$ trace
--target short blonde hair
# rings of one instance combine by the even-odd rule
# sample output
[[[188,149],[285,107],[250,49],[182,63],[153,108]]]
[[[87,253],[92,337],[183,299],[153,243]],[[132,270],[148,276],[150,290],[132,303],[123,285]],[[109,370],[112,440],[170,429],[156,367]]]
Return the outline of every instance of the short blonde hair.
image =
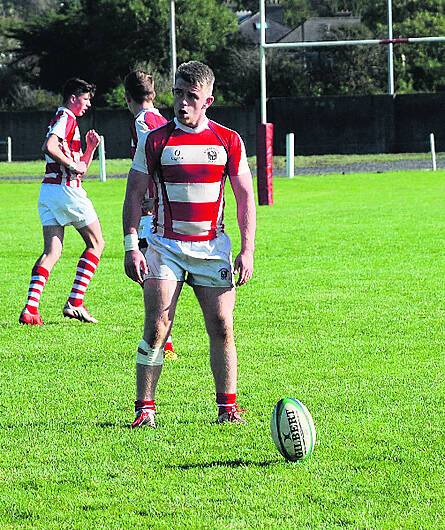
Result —
[[[215,79],[214,73],[210,67],[203,63],[198,61],[190,61],[181,64],[177,69],[175,75],[175,81],[179,78],[193,85],[200,85],[209,89],[209,94],[212,93],[213,86]]]

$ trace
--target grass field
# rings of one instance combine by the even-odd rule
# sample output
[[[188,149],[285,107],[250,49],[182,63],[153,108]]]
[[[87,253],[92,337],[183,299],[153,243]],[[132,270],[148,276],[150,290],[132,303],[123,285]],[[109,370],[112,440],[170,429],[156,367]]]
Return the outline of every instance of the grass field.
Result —
[[[179,359],[165,364],[158,392],[158,429],[133,432],[126,427],[133,418],[135,352],[142,330],[142,293],[123,273],[121,211],[125,180],[90,181],[84,184],[99,213],[108,247],[87,293],[86,304],[100,324],[89,326],[62,318],[61,310],[69,292],[82,246],[74,230],[67,229],[64,255],[53,271],[42,297],[41,312],[46,326],[24,329],[16,323],[26,297],[31,267],[41,251],[41,230],[36,210],[39,182],[0,182],[1,273],[0,528],[84,529],[89,528],[221,529],[262,528],[285,529],[433,529],[445,527],[444,506],[445,170],[275,179],[273,207],[259,207],[255,277],[239,291],[235,316],[239,363],[239,401],[247,410],[248,425],[216,425],[213,385],[207,358],[208,345],[199,308],[189,288],[183,289],[172,334]],[[273,406],[284,395],[298,398],[311,410],[317,429],[317,446],[306,464],[287,464],[277,452],[270,437],[269,422]],[[236,251],[239,247],[232,192],[228,188],[226,221]]]

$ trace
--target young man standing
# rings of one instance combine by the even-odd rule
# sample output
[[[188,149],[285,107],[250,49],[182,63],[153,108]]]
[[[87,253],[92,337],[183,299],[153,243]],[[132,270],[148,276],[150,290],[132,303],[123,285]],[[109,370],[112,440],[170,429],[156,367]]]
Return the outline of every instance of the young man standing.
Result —
[[[166,123],[167,121],[154,106],[153,101],[156,95],[155,92],[153,78],[147,73],[140,70],[131,72],[125,77],[124,82],[125,94],[128,107],[135,119],[131,124],[131,156],[133,160],[139,140],[139,137],[143,137],[152,130]],[[154,184],[151,182],[146,192],[141,212],[141,219],[139,229],[139,247],[142,251],[146,250],[151,235],[153,216]],[[171,335],[170,334],[164,347],[164,359],[173,360],[177,359],[177,355],[174,351]]]
[[[155,426],[155,391],[163,365],[162,346],[172,324],[177,303],[184,281],[191,285],[202,309],[210,344],[210,362],[215,384],[218,423],[231,422],[244,423],[237,402],[237,357],[233,329],[233,312],[235,301],[234,274],[239,273],[236,285],[244,285],[252,277],[256,215],[252,180],[243,143],[239,134],[206,118],[206,110],[214,100],[212,93],[214,78],[212,70],[204,64],[194,60],[178,66],[173,89],[175,119],[145,136],[145,146],[140,141],[128,178],[123,211],[123,222],[126,274],[137,283],[144,284],[146,315],[143,338],[139,345],[136,358],[137,397],[135,404],[136,418],[131,427]],[[155,181],[155,215],[151,242],[144,256],[139,250],[137,231],[140,215],[140,204],[150,179]],[[241,249],[232,266],[231,244],[223,226],[224,188],[226,177],[230,180],[237,204],[237,218],[241,236]]]
[[[37,260],[32,270],[27,302],[19,318],[20,323],[30,325],[39,325],[43,324],[39,311],[40,298],[51,271],[62,253],[65,226],[73,225],[84,240],[86,247],[79,260],[74,281],[70,295],[63,309],[63,316],[94,324],[97,320],[89,314],[83,302],[85,292],[98,264],[105,244],[96,212],[81,183],[81,177],[87,171],[100,140],[99,135],[93,130],[89,130],[86,135],[86,152],[82,153],[80,133],[77,123],[77,117],[83,116],[91,105],[90,99],[94,96],[95,87],[82,79],[74,78],[67,81],[63,90],[64,105],[58,109],[50,123],[48,133],[42,149],[46,156],[46,168],[39,195],[38,206],[39,214],[43,229],[44,249],[42,254]]]

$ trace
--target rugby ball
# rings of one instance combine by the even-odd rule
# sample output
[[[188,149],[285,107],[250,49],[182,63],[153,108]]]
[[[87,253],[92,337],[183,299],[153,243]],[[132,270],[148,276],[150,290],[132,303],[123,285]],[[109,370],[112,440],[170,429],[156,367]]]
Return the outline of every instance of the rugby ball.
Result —
[[[285,459],[291,461],[305,461],[310,457],[313,451],[316,439],[316,432],[314,423],[311,415],[307,408],[297,399],[291,397],[287,397],[280,400],[275,406],[272,413],[271,422],[271,430],[272,438],[278,450]]]

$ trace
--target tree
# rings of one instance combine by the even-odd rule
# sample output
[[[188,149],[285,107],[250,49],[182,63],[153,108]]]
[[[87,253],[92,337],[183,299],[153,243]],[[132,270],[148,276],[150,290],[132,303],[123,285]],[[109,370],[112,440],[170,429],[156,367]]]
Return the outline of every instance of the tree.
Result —
[[[61,2],[57,0],[0,0],[0,16],[7,17],[13,16],[22,19],[26,19],[31,16],[41,14],[50,9],[55,9]]]
[[[356,45],[327,48],[316,52],[319,59],[308,66],[312,85],[310,91],[323,95],[360,95],[381,93],[386,91],[387,81],[387,72],[386,49],[377,45]],[[352,26],[344,26],[326,34],[326,40],[355,40],[374,39],[371,32],[365,25],[356,25]]]
[[[416,43],[404,45],[398,44],[394,46],[395,87],[397,92],[432,92],[445,90],[445,69],[443,65],[443,58],[445,51],[445,42],[437,43]],[[413,1],[393,0],[392,8],[393,20],[393,33],[395,38],[411,37],[440,36],[445,36],[445,0],[419,0]],[[385,38],[387,34],[386,9],[386,0],[378,0],[368,5],[363,17],[364,22],[378,38]]]
[[[155,64],[161,74],[167,74],[170,68],[169,19],[169,0],[132,0],[78,0],[64,3],[57,11],[53,10],[47,12],[44,17],[33,17],[28,22],[12,23],[8,35],[19,42],[20,46],[13,51],[17,54],[17,61],[29,60],[40,70],[37,81],[42,88],[58,91],[66,77],[79,76],[97,83],[98,101],[103,103],[104,95],[120,84],[123,76],[138,62],[147,60]],[[191,59],[205,60],[207,55],[223,49],[229,35],[237,31],[236,18],[232,11],[215,0],[176,0],[177,56],[179,62]]]

